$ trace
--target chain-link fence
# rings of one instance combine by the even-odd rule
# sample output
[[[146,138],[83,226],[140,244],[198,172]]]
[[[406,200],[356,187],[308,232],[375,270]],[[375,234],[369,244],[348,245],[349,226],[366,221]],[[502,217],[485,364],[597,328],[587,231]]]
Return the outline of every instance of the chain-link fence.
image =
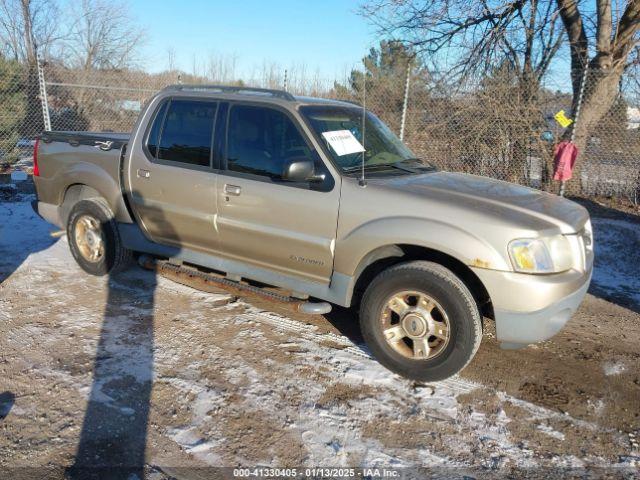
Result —
[[[571,94],[548,84],[544,85],[533,94],[524,92],[513,79],[499,74],[463,85],[453,84],[444,76],[440,78],[399,69],[397,75],[387,75],[383,78],[367,78],[366,85],[352,76],[341,81],[287,77],[286,72],[236,82],[242,85],[288,89],[291,93],[343,99],[363,103],[398,133],[402,130],[405,141],[418,156],[442,169],[483,175],[556,192],[559,184],[552,181],[554,148],[566,131],[554,117],[561,110],[572,116]],[[161,88],[174,83],[215,83],[215,80],[173,72],[154,74],[137,71],[86,71],[66,69],[55,65],[45,65],[44,74],[49,115],[52,130],[130,131],[145,102]],[[588,196],[614,196],[638,204],[640,191],[640,102],[627,88],[624,95],[617,94],[613,106],[590,127],[586,137],[578,141],[581,152],[568,191]],[[0,161],[5,165],[30,158],[34,138],[44,127],[37,71],[15,63],[0,60]]]

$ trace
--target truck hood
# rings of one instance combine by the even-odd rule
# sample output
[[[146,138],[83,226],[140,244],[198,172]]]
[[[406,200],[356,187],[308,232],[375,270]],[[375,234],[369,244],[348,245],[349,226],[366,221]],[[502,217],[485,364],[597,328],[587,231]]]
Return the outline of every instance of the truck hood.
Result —
[[[526,187],[494,179],[467,174],[446,172],[434,172],[421,175],[387,178],[384,182],[385,186],[400,190],[406,193],[417,195],[450,205],[457,204],[469,211],[483,212],[503,221],[513,222],[513,224],[538,229],[543,225],[559,228],[562,233],[568,234],[580,231],[589,219],[588,211],[576,203],[552,194]]]

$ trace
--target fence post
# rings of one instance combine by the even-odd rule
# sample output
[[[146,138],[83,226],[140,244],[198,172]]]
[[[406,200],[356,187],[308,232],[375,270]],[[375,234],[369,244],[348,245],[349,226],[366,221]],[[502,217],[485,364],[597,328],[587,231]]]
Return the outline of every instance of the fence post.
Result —
[[[286,68],[284,71],[284,76],[283,89],[284,91],[288,91],[288,78],[287,76],[288,72]]]
[[[579,96],[576,108],[574,115],[574,121],[571,135],[570,142],[573,143],[575,139],[575,132],[579,119],[582,101],[583,101],[585,87],[589,68],[589,64],[586,63],[584,70],[580,88]],[[565,191],[565,185],[566,181],[562,180],[560,186],[559,196],[564,197]],[[578,181],[582,181],[579,178]]]
[[[36,56],[37,69],[39,88],[39,93],[41,102],[43,117],[43,122],[45,131],[51,131],[51,125],[47,94],[46,89],[46,84],[44,74],[43,66],[39,55]]]
[[[408,103],[409,89],[411,68],[412,58],[408,59],[406,74],[403,104],[401,119],[400,134],[400,140],[403,140],[404,136],[405,125],[406,119],[406,115]]]

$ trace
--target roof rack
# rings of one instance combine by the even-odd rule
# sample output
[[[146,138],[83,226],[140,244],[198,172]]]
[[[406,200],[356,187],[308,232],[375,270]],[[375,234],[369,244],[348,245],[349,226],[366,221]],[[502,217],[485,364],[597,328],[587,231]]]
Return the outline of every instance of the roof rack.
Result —
[[[295,101],[295,97],[291,94],[283,90],[258,88],[239,86],[213,85],[201,85],[193,84],[189,85],[185,84],[175,84],[164,87],[164,90],[189,91],[217,91],[223,93],[244,93],[262,95],[270,95],[277,98],[281,98],[288,101]]]

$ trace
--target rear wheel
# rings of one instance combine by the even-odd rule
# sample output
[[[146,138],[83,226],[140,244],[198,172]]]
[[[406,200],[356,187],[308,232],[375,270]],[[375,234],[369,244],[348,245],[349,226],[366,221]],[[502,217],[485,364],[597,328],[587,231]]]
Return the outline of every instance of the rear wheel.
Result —
[[[71,252],[79,266],[88,273],[99,276],[117,272],[127,267],[130,263],[132,256],[132,252],[123,246],[117,228],[116,222],[110,209],[104,200],[98,198],[89,200],[82,200],[75,204],[70,213],[67,225],[67,236]]]
[[[378,275],[367,288],[361,304],[360,321],[363,337],[377,359],[387,368],[405,377],[422,381],[436,381],[449,377],[460,371],[471,361],[479,346],[482,335],[481,319],[475,300],[464,283],[449,270],[437,263],[417,261],[402,264],[389,268]]]

